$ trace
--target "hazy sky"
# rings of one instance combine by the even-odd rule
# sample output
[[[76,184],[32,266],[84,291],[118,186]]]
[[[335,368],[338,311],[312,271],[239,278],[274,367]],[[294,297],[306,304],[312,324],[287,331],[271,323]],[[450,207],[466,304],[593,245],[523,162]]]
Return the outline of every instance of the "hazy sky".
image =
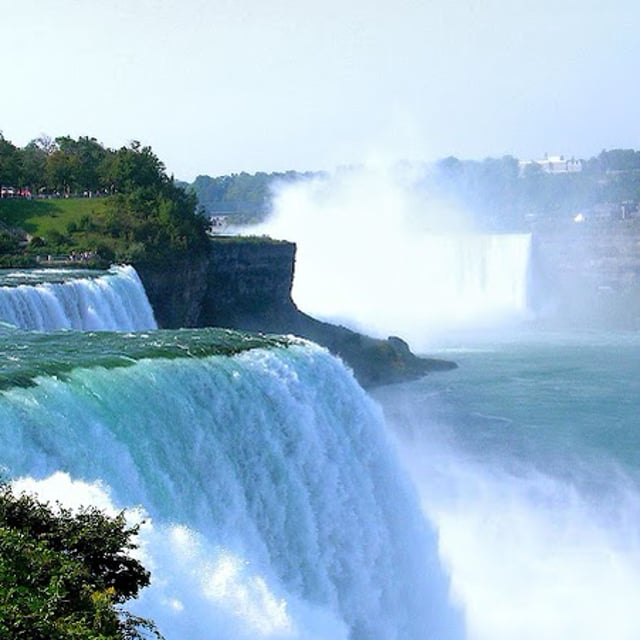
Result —
[[[2,80],[0,95],[0,131],[19,147],[40,135],[89,135],[114,148],[136,139],[151,146],[177,178],[191,180],[198,174],[220,175],[229,172],[327,169],[377,156],[427,160],[451,155],[477,159],[508,154],[526,158],[542,156],[545,152],[588,157],[605,148],[640,147],[640,5],[634,0],[59,0],[0,0]]]

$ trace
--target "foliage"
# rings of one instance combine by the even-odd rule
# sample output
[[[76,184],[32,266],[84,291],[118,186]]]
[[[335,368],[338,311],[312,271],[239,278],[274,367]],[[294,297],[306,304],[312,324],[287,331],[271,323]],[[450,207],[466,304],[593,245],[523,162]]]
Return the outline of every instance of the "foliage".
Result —
[[[135,260],[149,262],[161,260],[174,253],[203,251],[205,247],[207,222],[197,209],[195,196],[187,193],[168,177],[163,164],[149,147],[134,141],[129,146],[114,150],[103,147],[93,138],[81,137],[76,140],[68,136],[53,139],[41,137],[19,150],[0,135],[0,184],[30,189],[34,199],[4,198],[0,201],[0,220],[8,225],[21,228],[25,233],[42,239],[38,247],[30,243],[25,255],[37,253],[71,254],[80,252],[123,261]]]
[[[152,622],[131,615],[120,606],[128,600],[136,597],[141,589],[149,584],[149,572],[136,560],[128,554],[137,547],[133,540],[139,527],[128,527],[122,512],[112,519],[95,508],[85,508],[75,513],[58,505],[55,509],[27,495],[15,495],[9,485],[3,484],[0,488],[0,639],[51,640],[121,640],[145,637],[146,630],[161,639]]]
[[[582,161],[582,172],[555,174],[545,172],[540,164],[533,163],[521,168],[517,159],[509,155],[498,158],[486,158],[480,161],[459,159],[452,156],[441,160],[432,165],[423,165],[423,178],[414,186],[425,195],[425,204],[436,195],[453,202],[474,215],[480,227],[496,230],[519,230],[526,226],[530,218],[543,219],[557,222],[569,220],[579,212],[587,212],[600,205],[610,205],[615,212],[617,205],[625,201],[640,202],[640,152],[629,149],[603,151],[596,157]],[[227,215],[234,224],[252,223],[264,219],[270,210],[273,194],[278,184],[303,179],[314,174],[289,171],[285,173],[242,173],[216,177],[199,176],[187,189],[197,195],[199,204],[210,214]]]
[[[587,213],[605,204],[613,211],[618,211],[622,202],[640,202],[640,152],[625,149],[601,152],[597,157],[582,162],[582,172],[546,173],[540,164],[527,164],[521,171],[516,159],[508,155],[500,159],[488,158],[482,161],[464,161],[451,157],[438,162],[425,180],[425,187],[462,205],[466,210],[475,213],[479,223],[494,228],[523,228],[529,217],[555,222],[568,221],[578,213]]]
[[[129,192],[115,195],[108,200],[104,216],[99,223],[104,234],[122,242],[117,243],[116,254],[117,259],[123,261],[162,261],[172,254],[203,250],[206,245],[206,220],[201,216],[192,214],[195,208],[195,198],[168,182],[158,187],[146,186],[133,188]]]
[[[214,177],[200,175],[188,189],[192,193],[196,195],[198,202],[209,215],[222,214],[230,216],[233,221],[238,224],[257,222],[263,219],[270,209],[273,189],[277,184],[288,183],[315,175],[309,172],[303,173],[292,171],[269,173],[260,172],[253,174],[243,173]]]

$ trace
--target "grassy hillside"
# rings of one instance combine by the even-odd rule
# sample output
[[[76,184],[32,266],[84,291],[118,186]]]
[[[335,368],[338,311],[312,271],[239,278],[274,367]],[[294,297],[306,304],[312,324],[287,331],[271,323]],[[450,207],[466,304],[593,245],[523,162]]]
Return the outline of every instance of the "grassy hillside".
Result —
[[[91,256],[89,262],[102,266],[103,261],[107,263],[118,247],[115,241],[105,244],[104,234],[98,231],[101,220],[105,214],[107,199],[71,198],[67,199],[0,199],[0,264],[6,266],[19,264],[28,265],[49,255],[68,256],[73,253],[79,255],[87,251]],[[101,247],[105,259],[98,258],[95,253]],[[81,263],[86,264],[87,260],[82,258]]]
[[[38,263],[37,257],[66,256],[68,262],[86,265],[87,259],[99,266],[113,262],[158,262],[170,259],[177,254],[192,255],[207,249],[207,221],[197,210],[195,197],[177,186],[151,148],[134,141],[130,146],[116,150],[104,148],[94,139],[61,137],[45,147],[32,146],[21,150],[7,142],[0,150],[0,184],[27,186],[32,193],[112,193],[109,197],[99,198],[39,199],[35,200],[5,199],[0,201],[0,266],[24,266]],[[34,160],[32,170],[25,172],[29,159]]]
[[[106,199],[102,198],[73,198],[61,199],[36,199],[32,200],[20,199],[0,199],[0,221],[7,226],[21,228],[30,235],[44,237],[52,230],[62,234],[67,234],[70,226],[80,227],[84,218],[88,216],[90,220],[104,212]]]

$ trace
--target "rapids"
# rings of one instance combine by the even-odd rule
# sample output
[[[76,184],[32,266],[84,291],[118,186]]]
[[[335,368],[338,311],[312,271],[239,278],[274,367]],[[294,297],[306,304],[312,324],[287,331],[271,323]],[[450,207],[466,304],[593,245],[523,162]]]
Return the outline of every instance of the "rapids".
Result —
[[[422,513],[417,496],[398,460],[379,409],[339,360],[315,345],[297,339],[255,336],[217,329],[158,331],[144,291],[132,267],[119,267],[106,274],[20,274],[21,284],[10,286],[19,276],[7,274],[1,294],[0,365],[0,467],[17,487],[72,506],[92,503],[112,512],[125,508],[131,521],[142,521],[139,552],[152,573],[152,584],[131,607],[137,614],[152,618],[168,640],[275,638],[379,640],[461,639],[463,626],[458,612],[449,604],[449,581],[439,559],[437,537]]]

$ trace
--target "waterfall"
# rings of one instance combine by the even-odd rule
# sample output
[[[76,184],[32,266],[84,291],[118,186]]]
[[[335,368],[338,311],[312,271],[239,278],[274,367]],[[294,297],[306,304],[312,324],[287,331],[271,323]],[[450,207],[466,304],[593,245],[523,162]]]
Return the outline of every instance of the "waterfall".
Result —
[[[233,356],[146,357],[117,368],[81,365],[62,375],[37,375],[31,385],[0,391],[0,463],[11,477],[27,477],[22,486],[60,486],[52,498],[101,500],[115,509],[139,506],[147,515],[141,533],[145,560],[152,572],[152,584],[137,604],[136,613],[154,618],[168,640],[276,638],[380,640],[449,639],[461,637],[458,618],[448,605],[448,582],[438,561],[436,536],[424,520],[412,488],[398,464],[380,412],[339,361],[315,345],[294,342],[287,346],[258,347]],[[187,356],[192,346],[202,348],[203,332],[177,333]],[[51,353],[60,351],[72,333],[43,336]],[[112,334],[111,351],[118,352],[126,334]]]
[[[438,314],[445,320],[460,323],[489,316],[495,318],[523,315],[528,309],[528,284],[531,249],[531,236],[527,234],[493,234],[480,235],[425,236],[418,249],[424,258],[416,257],[416,264],[422,261],[423,267],[424,294],[428,297]]]
[[[480,233],[471,213],[425,189],[419,168],[408,165],[390,165],[383,160],[304,180],[279,185],[274,190],[273,212],[269,219],[253,232],[297,242],[296,273],[292,296],[299,308],[310,315],[384,338],[390,335],[401,335],[416,349],[428,349],[434,335],[453,329],[466,330],[517,322],[529,314],[528,293],[531,246],[530,234]]]
[[[531,234],[433,234],[395,235],[391,232],[378,243],[349,244],[336,241],[329,255],[324,246],[310,241],[299,245],[293,294],[299,307],[310,314],[380,335],[400,335],[416,348],[428,347],[430,336],[456,328],[466,329],[521,321],[529,315],[529,287],[531,252]]]
[[[0,287],[0,321],[22,329],[42,331],[53,331],[61,329],[72,329],[86,331],[106,330],[129,331],[152,329],[156,327],[153,313],[141,282],[134,268],[130,266],[120,266],[99,274],[74,276],[73,270],[60,270],[55,273],[60,279],[56,282],[42,282]],[[40,271],[41,276],[44,280],[46,272]]]

